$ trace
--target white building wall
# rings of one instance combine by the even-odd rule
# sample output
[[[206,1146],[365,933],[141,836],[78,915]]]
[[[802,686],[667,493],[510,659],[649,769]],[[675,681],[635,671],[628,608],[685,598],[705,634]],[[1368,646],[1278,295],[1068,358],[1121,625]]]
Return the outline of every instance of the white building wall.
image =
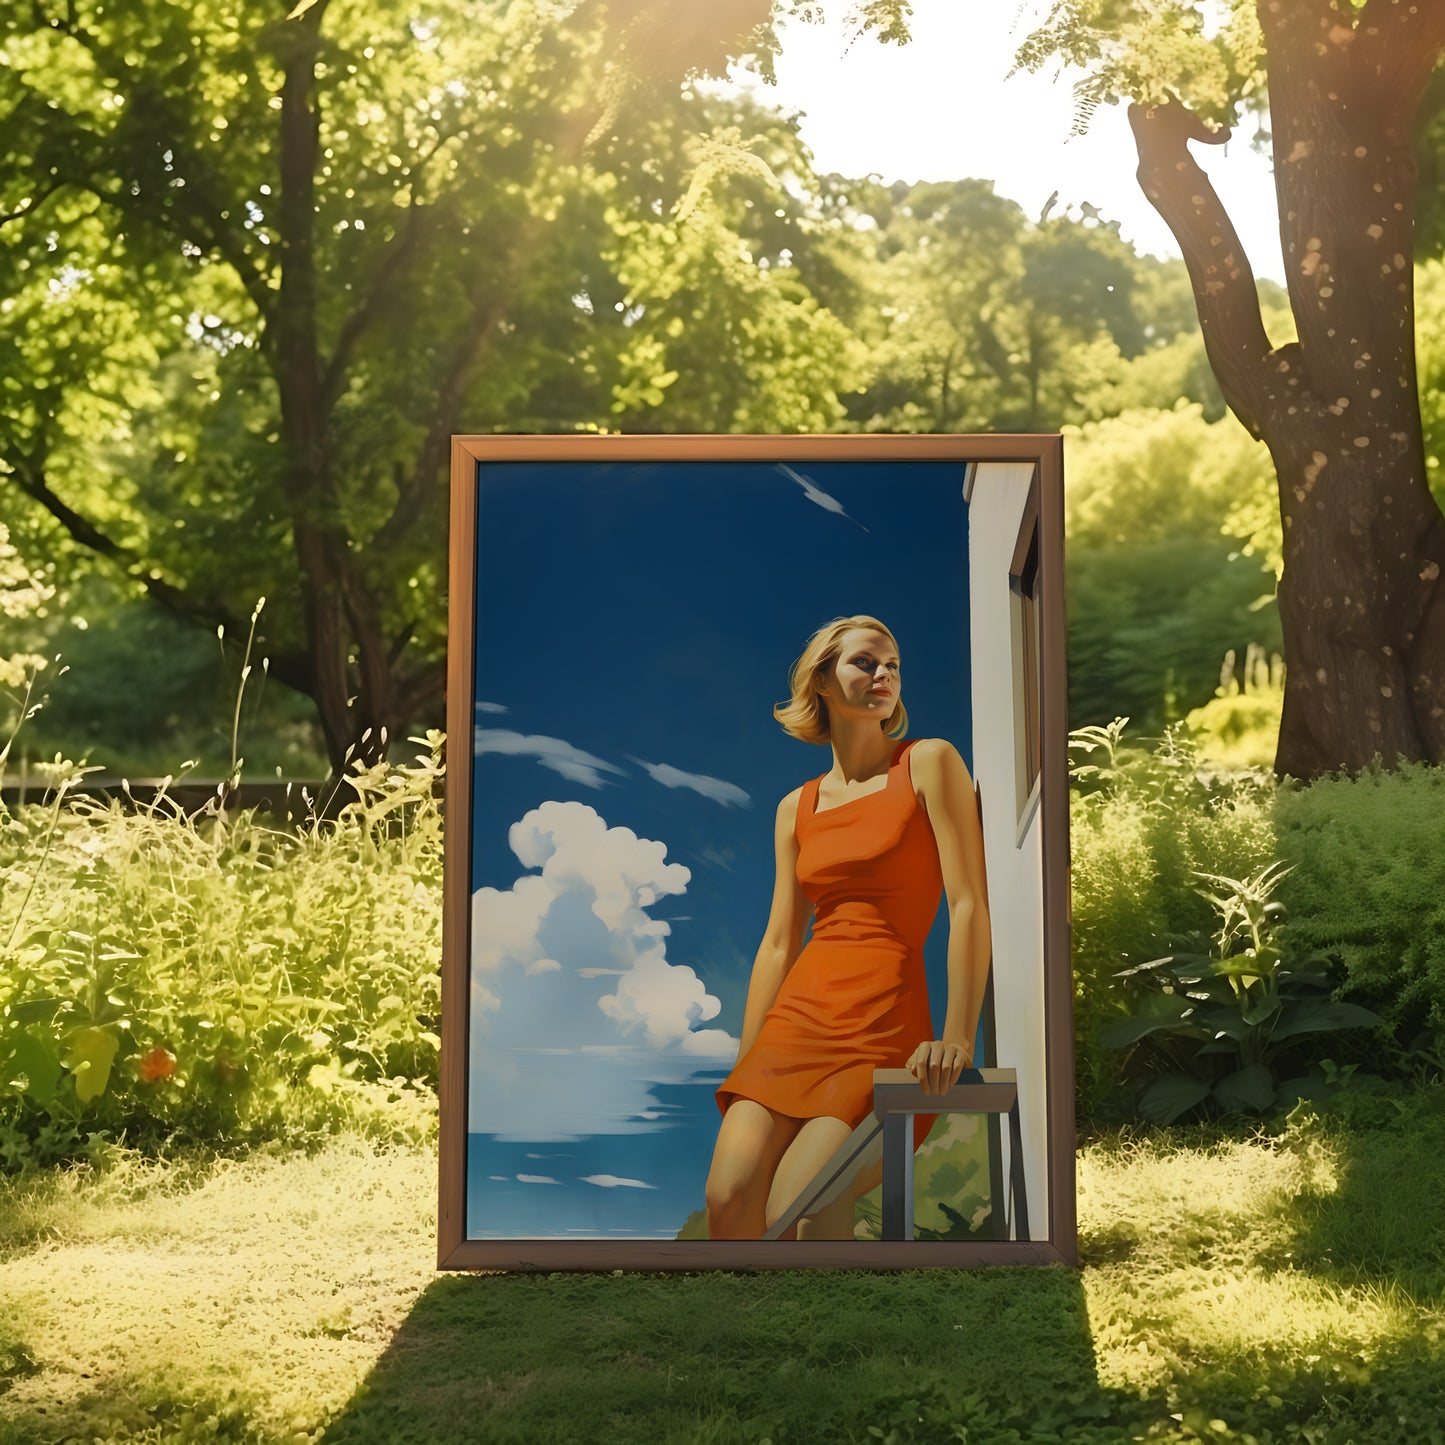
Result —
[[[979,463],[969,497],[969,570],[974,774],[980,791],[993,945],[993,983],[997,1066],[1017,1069],[1024,1151],[1024,1170],[1032,1237],[1047,1238],[1048,1185],[1041,825],[1036,795],[1021,832],[1016,779],[1012,619],[1009,574],[1033,471],[1032,463]],[[1005,1171],[1009,1143],[1004,1129]]]

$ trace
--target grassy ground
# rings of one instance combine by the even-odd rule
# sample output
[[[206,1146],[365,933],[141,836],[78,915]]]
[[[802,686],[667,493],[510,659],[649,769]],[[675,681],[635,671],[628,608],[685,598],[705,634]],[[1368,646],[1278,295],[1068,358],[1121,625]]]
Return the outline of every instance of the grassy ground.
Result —
[[[434,1162],[426,1152],[340,1140],[320,1154],[185,1165],[124,1161],[100,1175],[46,1171],[0,1185],[0,1443],[65,1440],[759,1442],[1220,1440],[1425,1443],[1445,1436],[1445,1103],[1432,1092],[1407,1102],[1373,1101],[1369,1117],[1291,1130],[1282,1140],[1108,1139],[1087,1146],[1079,1162],[1083,1269],[916,1274],[436,1277],[433,1271]]]

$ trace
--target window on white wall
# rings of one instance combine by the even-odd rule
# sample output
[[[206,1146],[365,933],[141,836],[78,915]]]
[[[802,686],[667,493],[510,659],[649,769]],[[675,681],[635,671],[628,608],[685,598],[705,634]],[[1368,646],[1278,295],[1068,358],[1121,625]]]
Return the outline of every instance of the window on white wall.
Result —
[[[1041,614],[1039,602],[1039,539],[1037,479],[1035,475],[1024,510],[1009,576],[1013,659],[1016,798],[1020,840],[1038,803],[1041,745],[1040,683],[1041,669]]]

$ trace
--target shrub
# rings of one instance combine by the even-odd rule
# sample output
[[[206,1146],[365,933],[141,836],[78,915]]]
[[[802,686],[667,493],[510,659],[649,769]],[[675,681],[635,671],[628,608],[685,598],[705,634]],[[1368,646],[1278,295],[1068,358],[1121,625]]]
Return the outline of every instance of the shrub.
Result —
[[[1130,1013],[1130,989],[1117,978],[1120,971],[1158,957],[1180,939],[1213,930],[1211,903],[1196,891],[1196,873],[1239,876],[1255,872],[1274,859],[1273,778],[1266,772],[1216,773],[1202,767],[1196,751],[1180,729],[1173,729],[1153,750],[1124,742],[1125,718],[1105,728],[1084,728],[1071,735],[1076,789],[1071,807],[1071,828],[1076,1047],[1079,1110],[1082,1117],[1109,1117],[1128,1108],[1120,1055],[1102,1047],[1100,1030]]]
[[[191,817],[164,796],[143,809],[85,799],[70,791],[83,770],[61,762],[52,766],[50,802],[0,816],[0,1166],[74,1153],[92,1136],[123,1133],[134,1141],[203,1139],[211,1143],[285,1135],[297,1140],[345,1124],[380,1137],[418,1137],[432,1129],[438,1043],[442,828],[434,787],[441,771],[442,734],[429,733],[413,766],[355,767],[344,781],[356,796],[332,822],[313,817],[300,831],[282,831],[251,811],[228,817],[216,804]]]
[[[1332,777],[1282,789],[1276,806],[1280,854],[1297,865],[1280,890],[1291,919],[1284,935],[1287,959],[1321,952],[1343,967],[1342,992],[1381,1014],[1406,1041],[1423,1027],[1445,1028],[1445,768],[1406,764],[1395,771],[1374,770],[1357,777]]]

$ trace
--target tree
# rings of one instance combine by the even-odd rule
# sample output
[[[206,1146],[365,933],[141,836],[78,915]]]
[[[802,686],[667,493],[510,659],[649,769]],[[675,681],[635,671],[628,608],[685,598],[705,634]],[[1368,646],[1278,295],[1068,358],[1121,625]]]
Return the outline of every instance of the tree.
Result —
[[[850,407],[850,417],[868,429],[901,431],[1040,430],[1064,416],[1083,421],[1121,409],[1130,390],[1140,390],[1131,361],[1154,367],[1161,349],[1194,320],[1177,303],[1190,295],[1182,266],[1137,257],[1113,227],[1093,217],[1053,216],[1031,224],[1014,202],[995,195],[992,182],[980,180],[883,185],[835,178],[830,182],[843,204],[843,232],[871,240],[873,255],[859,312],[848,319],[868,339],[874,374],[867,388]],[[1188,362],[1182,358],[1170,371],[1183,382]],[[1176,389],[1162,403],[1168,408],[1183,394]]]
[[[0,297],[19,344],[1,366],[0,474],[75,545],[105,560],[178,618],[241,633],[257,596],[266,595],[271,675],[314,698],[334,768],[352,751],[368,758],[443,692],[445,484],[450,435],[461,430],[567,430],[654,415],[657,370],[643,345],[661,298],[638,300],[636,253],[688,189],[662,138],[687,124],[675,77],[718,51],[706,25],[658,25],[659,7],[623,0],[572,7],[437,0],[422,16],[398,0],[344,7],[317,0],[292,19],[283,0],[152,0],[122,7],[95,0],[32,0],[0,14],[0,117],[11,163],[0,196]],[[800,346],[839,351],[825,321],[794,325],[807,300],[737,266],[707,269],[707,247],[737,241],[706,194],[695,203],[696,225],[717,227],[697,247],[701,285],[732,290],[738,326],[765,317],[774,358]],[[836,377],[826,365],[799,369],[792,426],[827,413]],[[674,77],[662,106],[624,83],[638,69]],[[756,0],[712,9],[709,25],[759,19]],[[669,322],[692,324],[675,302]]]
[[[1229,25],[1207,40],[1195,5],[1166,4],[1173,44],[1150,44],[1132,7],[1100,0],[1055,10],[1063,42],[1036,37],[1025,58],[1036,63],[1046,47],[1094,66],[1088,99],[1130,95],[1141,185],[1174,233],[1189,267],[1208,356],[1230,409],[1274,458],[1283,528],[1283,570],[1278,591],[1288,674],[1276,769],[1309,778],[1333,769],[1360,769],[1373,758],[1445,760],[1445,520],[1428,487],[1414,350],[1413,274],[1417,131],[1426,90],[1445,46],[1445,5],[1317,0],[1235,0]],[[1262,322],[1254,278],[1228,216],[1187,143],[1218,144],[1230,133],[1217,122],[1266,82],[1290,306],[1298,339],[1273,346]]]

